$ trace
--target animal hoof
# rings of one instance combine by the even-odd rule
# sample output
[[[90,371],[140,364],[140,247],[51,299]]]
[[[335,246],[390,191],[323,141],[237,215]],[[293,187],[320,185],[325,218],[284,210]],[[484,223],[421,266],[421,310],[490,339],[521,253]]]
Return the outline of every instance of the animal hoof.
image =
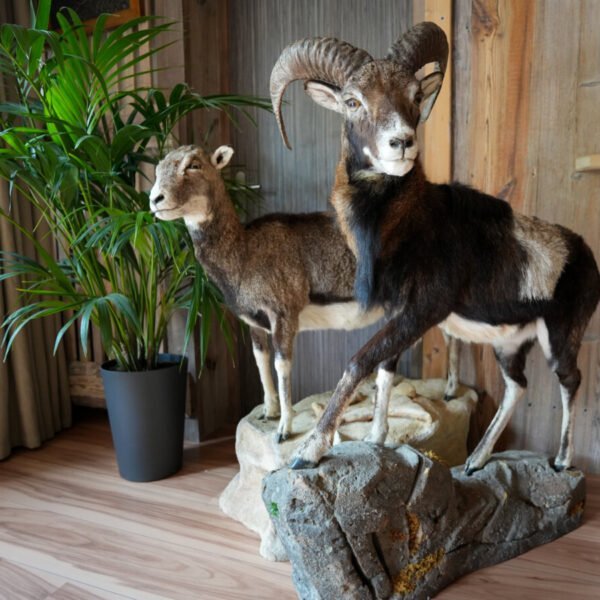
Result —
[[[378,436],[366,435],[363,439],[364,442],[366,442],[374,444],[379,446],[383,446],[385,441],[385,435],[382,440],[382,438]]]
[[[467,463],[465,466],[464,471],[467,476],[470,476],[481,468],[473,466]]]
[[[456,399],[456,396],[451,394],[445,394],[444,397],[444,401],[448,402],[454,399]]]
[[[295,457],[291,462],[289,466],[291,470],[296,470],[310,468],[314,468],[318,464],[312,461],[306,460],[300,457]]]
[[[280,444],[281,443],[285,441],[289,438],[289,434],[281,433],[277,433],[276,436],[276,443]]]
[[[567,466],[560,463],[554,463],[552,466],[555,472],[559,473],[564,471],[575,470],[576,470],[576,468],[572,466]]]

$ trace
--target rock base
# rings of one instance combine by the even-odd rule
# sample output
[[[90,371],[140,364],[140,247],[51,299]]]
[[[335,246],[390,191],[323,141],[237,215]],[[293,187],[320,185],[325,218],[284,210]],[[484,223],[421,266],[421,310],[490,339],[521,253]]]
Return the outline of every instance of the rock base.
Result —
[[[294,471],[284,468],[267,476],[264,481],[263,499],[277,533],[293,565],[293,581],[302,600],[358,599],[385,598],[420,599],[430,597],[464,574],[511,558],[565,534],[580,525],[585,498],[585,478],[580,471],[555,472],[546,457],[523,451],[496,453],[483,469],[467,477],[460,467],[452,469],[406,445],[395,450],[361,442],[350,442],[335,446],[316,468]]]
[[[240,471],[229,484],[220,497],[219,504],[224,513],[240,522],[261,536],[260,554],[270,560],[287,560],[287,554],[276,534],[272,523],[261,499],[262,481],[265,475],[288,464],[295,450],[312,431],[332,393],[326,392],[308,397],[294,406],[293,436],[286,442],[279,444],[275,441],[278,420],[261,421],[262,406],[257,407],[239,423],[236,434],[236,450]],[[389,412],[389,430],[385,446],[394,447],[407,443],[431,453],[451,466],[464,463],[467,456],[466,444],[471,414],[478,398],[474,390],[460,386],[457,398],[449,402],[443,400],[445,379],[413,380],[397,377],[391,393]],[[361,440],[371,431],[373,404],[376,390],[374,380],[370,379],[360,386],[353,405],[347,409],[336,441]]]

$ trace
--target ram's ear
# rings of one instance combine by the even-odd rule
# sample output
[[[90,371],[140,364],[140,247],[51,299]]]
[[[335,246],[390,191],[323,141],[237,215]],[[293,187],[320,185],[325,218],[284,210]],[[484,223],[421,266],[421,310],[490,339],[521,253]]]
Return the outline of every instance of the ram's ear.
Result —
[[[210,160],[213,166],[219,170],[224,168],[229,162],[234,153],[234,151],[232,147],[224,145],[216,149],[212,155]]]
[[[427,120],[441,88],[443,80],[443,74],[439,70],[424,77],[420,82],[420,88],[423,95],[423,99],[421,103],[421,108],[420,121],[421,123]]]
[[[343,112],[340,93],[338,88],[319,82],[310,80],[305,83],[304,89],[306,93],[318,104],[330,110],[338,112]]]

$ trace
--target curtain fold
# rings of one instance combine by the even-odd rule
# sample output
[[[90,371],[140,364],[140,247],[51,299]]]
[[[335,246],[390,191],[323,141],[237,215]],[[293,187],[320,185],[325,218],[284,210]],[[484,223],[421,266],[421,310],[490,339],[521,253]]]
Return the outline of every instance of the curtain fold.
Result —
[[[55,337],[61,326],[60,316],[31,322],[18,336],[6,361],[0,362],[0,459],[6,458],[14,447],[36,448],[59,431],[71,425],[71,406],[67,362],[64,348],[60,346],[55,356],[51,355]],[[14,202],[9,206],[8,186],[3,180],[0,184],[0,206],[5,212],[9,212],[19,223],[31,232],[37,223],[32,208],[26,201],[20,203]],[[4,251],[16,251],[35,258],[35,249],[7,220],[0,218],[0,248]],[[16,278],[0,283],[0,319],[22,306],[22,301]],[[52,251],[52,242],[39,227],[36,234],[48,251]]]
[[[55,356],[51,355],[55,337],[61,326],[60,316],[31,322],[16,338],[12,349],[5,362],[0,356],[0,459],[6,458],[14,447],[35,448],[64,428],[71,424],[71,405],[66,354],[62,345]],[[33,208],[27,201],[19,202],[15,198],[10,202],[8,184],[0,180],[0,207],[29,231],[33,231],[37,224]],[[18,252],[36,259],[34,247],[7,220],[0,218],[0,250]],[[18,289],[18,280],[12,279],[0,283],[0,321],[23,304]],[[25,25],[29,23],[29,3],[13,0],[0,3],[0,23],[9,22]],[[54,250],[52,241],[39,226],[36,230],[36,236],[50,253]],[[0,75],[0,101],[5,101],[7,90]]]

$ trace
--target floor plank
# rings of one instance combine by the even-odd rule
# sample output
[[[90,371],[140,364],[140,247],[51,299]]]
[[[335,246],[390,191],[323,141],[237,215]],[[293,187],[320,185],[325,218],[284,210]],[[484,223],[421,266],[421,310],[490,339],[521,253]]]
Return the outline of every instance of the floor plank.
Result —
[[[162,481],[142,484],[126,482],[118,476],[108,425],[103,414],[89,413],[86,419],[37,451],[21,451],[0,464],[0,599],[5,600],[166,600],[295,599],[289,564],[267,562],[258,555],[258,537],[220,513],[217,498],[238,469],[231,439],[202,447],[185,449],[184,467],[178,475]],[[600,478],[590,478],[584,526],[550,545],[541,547],[513,560],[466,576],[438,596],[446,600],[513,598],[576,599],[598,598],[600,587]]]

